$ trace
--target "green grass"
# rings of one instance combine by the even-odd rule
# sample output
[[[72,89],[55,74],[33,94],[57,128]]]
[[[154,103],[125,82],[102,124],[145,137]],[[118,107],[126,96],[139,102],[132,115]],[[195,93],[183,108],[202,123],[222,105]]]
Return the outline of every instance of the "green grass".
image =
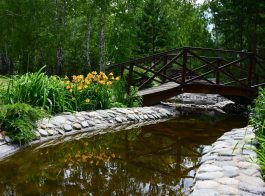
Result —
[[[3,86],[7,86],[8,84],[8,82],[9,80],[3,76],[0,76],[0,86],[2,87]]]

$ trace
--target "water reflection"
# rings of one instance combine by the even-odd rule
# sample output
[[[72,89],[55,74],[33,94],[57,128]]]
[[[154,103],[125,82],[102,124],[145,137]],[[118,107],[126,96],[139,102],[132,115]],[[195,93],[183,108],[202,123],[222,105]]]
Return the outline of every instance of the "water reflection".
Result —
[[[0,192],[4,195],[78,195],[85,195],[89,194],[96,195],[142,195],[143,193],[147,195],[183,195],[187,192],[192,182],[195,170],[198,166],[198,159],[201,153],[201,146],[210,144],[226,130],[236,127],[241,127],[246,124],[246,120],[239,118],[211,120],[186,119],[178,119],[154,125],[145,126],[141,128],[95,136],[77,141],[73,141],[50,147],[39,149],[35,146],[27,149],[19,153],[0,163]]]

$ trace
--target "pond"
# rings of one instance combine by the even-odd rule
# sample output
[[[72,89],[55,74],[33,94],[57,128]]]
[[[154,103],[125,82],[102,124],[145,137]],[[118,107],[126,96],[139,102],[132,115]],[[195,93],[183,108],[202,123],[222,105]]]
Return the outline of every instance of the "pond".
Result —
[[[203,117],[199,118],[179,118],[156,124],[144,126],[140,128],[107,133],[102,135],[98,135],[76,141],[69,141],[53,146],[38,149],[38,145],[27,148],[0,162],[0,194],[3,195],[144,195],[183,195],[187,194],[193,180],[194,176],[201,154],[202,146],[211,144],[225,132],[235,128],[242,127],[247,124],[247,119],[240,117],[234,117],[228,116],[224,118],[207,118]]]

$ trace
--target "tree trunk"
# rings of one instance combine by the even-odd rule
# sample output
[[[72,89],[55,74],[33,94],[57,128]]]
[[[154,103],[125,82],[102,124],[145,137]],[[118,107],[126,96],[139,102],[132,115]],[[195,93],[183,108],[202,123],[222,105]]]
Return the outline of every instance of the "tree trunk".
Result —
[[[104,17],[104,10],[105,9],[101,8],[101,23],[100,38],[100,71],[104,71],[104,67],[105,69],[104,65],[105,61],[104,63],[105,53],[105,37],[104,28],[105,24]]]
[[[88,15],[87,18],[87,25],[86,40],[86,59],[89,72],[90,70],[91,72],[91,68],[90,53],[90,45],[91,29],[92,25],[91,24],[91,15]]]
[[[61,12],[61,21],[60,26],[61,24],[60,32],[59,29],[59,20],[57,6],[58,8],[58,1],[56,0],[54,0],[54,8],[55,6],[54,13],[54,20],[55,32],[57,39],[57,45],[56,54],[57,60],[56,73],[59,77],[60,76],[63,74],[64,56],[64,50],[61,35],[61,30],[62,32],[64,30],[65,22],[65,1],[62,1]]]

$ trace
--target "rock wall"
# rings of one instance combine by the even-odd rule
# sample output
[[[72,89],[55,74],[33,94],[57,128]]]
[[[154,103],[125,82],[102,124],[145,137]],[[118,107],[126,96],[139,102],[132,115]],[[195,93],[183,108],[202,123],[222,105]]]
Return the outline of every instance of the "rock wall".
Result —
[[[254,139],[255,135],[251,126],[239,129],[234,129],[229,132],[224,133],[217,141],[210,146],[204,147],[203,154],[204,154],[201,159],[201,165],[198,169],[195,177],[191,195],[194,196],[208,196],[231,195],[240,195],[244,196],[265,195],[265,184],[262,178],[259,166],[255,163],[256,161],[257,155],[255,151],[256,147],[255,148],[256,143]]]
[[[89,112],[81,111],[83,112],[69,113],[63,113],[59,115],[51,117],[50,119],[47,118],[37,122],[37,128],[35,131],[36,136],[36,140],[27,145],[32,145],[38,143],[46,142],[49,140],[53,140],[76,134],[85,133],[97,133],[107,129],[119,129],[124,128],[129,125],[138,126],[148,123],[156,123],[159,121],[173,117],[179,116],[180,112],[174,107],[160,105],[151,107],[131,108],[116,108],[105,110],[100,110]],[[0,159],[4,158],[10,155],[20,149],[27,146],[14,145],[9,137],[1,135],[0,142]]]

